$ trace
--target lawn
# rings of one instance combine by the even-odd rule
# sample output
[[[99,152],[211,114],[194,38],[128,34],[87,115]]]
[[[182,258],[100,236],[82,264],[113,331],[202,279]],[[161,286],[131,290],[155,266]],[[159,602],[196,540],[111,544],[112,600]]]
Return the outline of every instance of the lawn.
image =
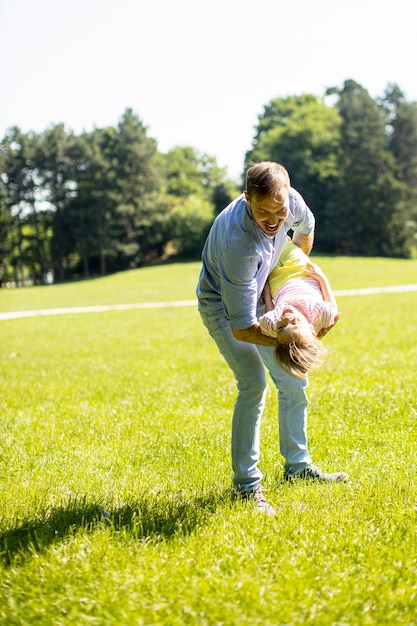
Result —
[[[417,291],[340,297],[341,321],[324,340],[331,352],[328,364],[310,380],[309,443],[313,459],[323,470],[346,470],[352,479],[348,485],[289,485],[283,481],[283,462],[278,450],[277,401],[271,385],[262,427],[262,461],[267,498],[277,510],[276,518],[265,517],[231,498],[230,420],[235,394],[233,378],[201,323],[194,306],[126,310],[15,319],[0,322],[1,395],[0,482],[0,623],[15,625],[222,625],[226,626],[331,625],[417,625],[417,538],[416,443]],[[140,269],[74,284],[0,291],[0,311],[193,299],[199,268],[198,262]],[[417,261],[316,257],[337,290],[416,283]]]

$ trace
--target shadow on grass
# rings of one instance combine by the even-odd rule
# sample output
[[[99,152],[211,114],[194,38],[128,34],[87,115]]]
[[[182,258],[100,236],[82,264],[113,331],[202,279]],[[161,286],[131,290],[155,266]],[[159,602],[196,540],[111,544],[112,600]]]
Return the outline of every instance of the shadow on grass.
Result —
[[[134,500],[114,509],[105,509],[100,504],[88,502],[86,497],[70,500],[67,504],[53,507],[31,519],[26,519],[19,526],[0,533],[0,559],[5,566],[21,564],[26,557],[43,553],[51,545],[75,535],[79,532],[93,532],[98,528],[108,527],[113,534],[123,534],[137,540],[148,538],[157,541],[169,540],[175,536],[191,534],[195,529],[204,525],[215,511],[230,498],[230,489],[220,493],[186,497],[182,494],[155,494]]]

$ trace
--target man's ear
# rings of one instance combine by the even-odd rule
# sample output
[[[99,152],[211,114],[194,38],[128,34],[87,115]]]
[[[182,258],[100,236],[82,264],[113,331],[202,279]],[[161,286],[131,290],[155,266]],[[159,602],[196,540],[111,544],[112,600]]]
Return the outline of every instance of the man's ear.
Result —
[[[244,193],[246,201],[248,202],[250,201],[249,196],[246,190],[245,189]]]

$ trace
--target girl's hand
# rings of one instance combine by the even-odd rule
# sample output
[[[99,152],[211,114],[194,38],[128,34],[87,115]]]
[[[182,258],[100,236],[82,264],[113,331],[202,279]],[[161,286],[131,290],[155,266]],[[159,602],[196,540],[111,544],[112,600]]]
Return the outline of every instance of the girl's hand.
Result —
[[[310,261],[307,266],[309,270],[304,270],[303,272],[304,274],[313,278],[317,280],[320,280],[320,278],[323,278],[324,274],[320,267],[318,265],[314,264]]]

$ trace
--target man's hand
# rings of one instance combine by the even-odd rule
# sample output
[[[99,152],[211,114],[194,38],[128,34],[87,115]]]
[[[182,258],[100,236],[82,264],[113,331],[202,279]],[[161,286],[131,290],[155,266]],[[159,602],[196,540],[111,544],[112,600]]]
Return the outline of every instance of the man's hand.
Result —
[[[232,329],[233,334],[236,340],[272,347],[276,347],[277,343],[277,339],[265,335],[261,332],[259,322],[253,326],[249,328],[240,330]]]

